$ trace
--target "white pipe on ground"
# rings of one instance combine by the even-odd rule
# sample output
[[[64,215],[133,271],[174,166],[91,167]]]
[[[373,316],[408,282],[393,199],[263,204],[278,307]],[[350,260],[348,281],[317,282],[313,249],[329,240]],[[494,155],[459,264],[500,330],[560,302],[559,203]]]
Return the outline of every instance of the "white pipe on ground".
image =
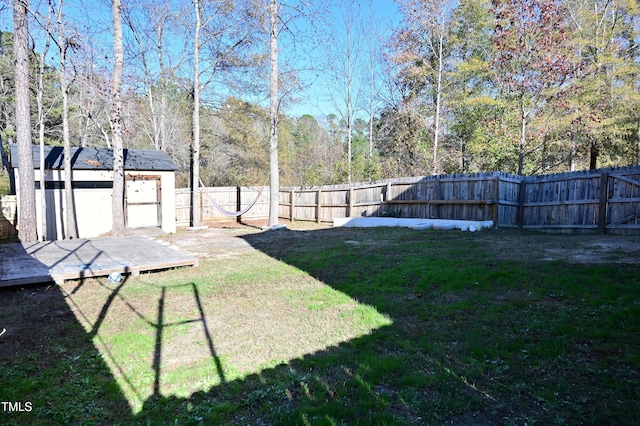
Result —
[[[396,218],[395,218],[365,217],[359,218],[334,218],[334,227],[407,227],[418,230],[428,229],[432,228],[436,230],[451,230],[458,229],[464,231],[473,232],[494,226],[493,221],[477,221],[457,220],[435,219]]]

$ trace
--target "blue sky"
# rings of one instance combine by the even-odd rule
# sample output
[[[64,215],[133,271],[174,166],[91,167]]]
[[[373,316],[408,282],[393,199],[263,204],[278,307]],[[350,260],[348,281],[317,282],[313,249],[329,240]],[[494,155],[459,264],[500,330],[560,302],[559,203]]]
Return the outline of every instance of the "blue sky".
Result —
[[[78,22],[80,32],[92,31],[92,47],[97,58],[103,57],[110,61],[111,49],[110,24],[111,26],[110,5],[109,0],[65,0],[64,12]],[[335,105],[340,105],[340,87],[330,88],[327,84],[327,80],[322,74],[322,70],[300,73],[300,79],[310,86],[302,92],[298,92],[292,95],[300,101],[289,105],[286,112],[294,116],[299,116],[303,114],[311,114],[320,118],[331,113],[337,113]],[[375,27],[373,33],[379,33],[382,40],[389,35],[389,28],[398,23],[399,19],[396,2],[392,0],[362,0],[361,18],[368,22],[371,9],[373,16],[372,22]],[[12,10],[9,6],[0,10],[0,31],[12,31]],[[339,35],[344,26],[338,7],[334,7],[334,20],[327,26],[336,25],[336,30]],[[316,63],[322,62],[327,63],[324,59],[324,54],[319,48],[316,57]],[[48,55],[51,63],[55,65],[56,59],[53,45]],[[286,41],[282,46],[281,56],[286,60]],[[42,0],[31,0],[31,6],[36,7]],[[299,68],[308,68],[308,64],[301,63]],[[333,0],[338,2],[345,1],[337,4],[346,4],[347,0]],[[304,45],[303,50],[312,50]]]
[[[301,77],[307,81],[313,81],[311,87],[301,93],[295,93],[294,97],[299,99],[298,103],[289,107],[287,112],[293,116],[299,116],[303,114],[310,114],[319,119],[329,114],[338,114],[336,107],[340,107],[341,101],[338,87],[330,88],[327,84],[326,79],[321,75],[315,79],[313,75],[318,73],[302,73]],[[392,0],[371,0],[371,8],[372,20],[374,27],[371,34],[375,36],[378,49],[383,48],[384,39],[390,35],[390,28],[398,24],[399,16],[396,2]],[[338,8],[334,7],[333,11],[334,15],[333,22],[338,33],[344,33],[344,23]],[[370,12],[368,0],[362,0],[361,18],[367,27],[369,20]],[[364,50],[368,50],[368,46],[363,46]]]

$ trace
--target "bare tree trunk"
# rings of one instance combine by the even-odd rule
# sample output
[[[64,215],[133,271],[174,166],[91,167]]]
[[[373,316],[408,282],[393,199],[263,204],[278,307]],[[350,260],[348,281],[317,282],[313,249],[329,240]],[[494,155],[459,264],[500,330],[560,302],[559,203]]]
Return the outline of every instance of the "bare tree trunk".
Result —
[[[278,59],[278,5],[277,0],[270,0],[269,10],[270,22],[270,180],[270,202],[268,226],[272,227],[278,224],[279,214],[279,177],[278,154],[278,114],[279,110]]]
[[[636,164],[640,164],[640,121],[638,124],[638,127],[636,131],[637,150],[636,159]]]
[[[439,162],[438,151],[439,147],[440,125],[440,118],[442,103],[442,91],[443,57],[444,31],[445,21],[444,16],[442,18],[438,41],[438,68],[437,75],[436,98],[436,106],[435,117],[434,136],[433,157],[432,174],[436,175],[442,172]]]
[[[336,9],[340,12],[344,28],[340,28],[340,34],[331,37],[327,45],[327,52],[336,63],[335,69],[332,65],[331,85],[337,84],[341,86],[333,95],[334,107],[339,113],[342,121],[338,126],[343,126],[344,132],[339,138],[340,144],[344,147],[342,156],[346,158],[346,179],[350,184],[353,180],[353,159],[354,155],[353,148],[353,140],[354,118],[355,112],[361,105],[359,101],[363,93],[362,80],[358,80],[354,71],[362,65],[360,59],[361,48],[364,41],[363,32],[354,24],[359,21],[360,11],[360,2],[348,1],[350,2],[340,2]],[[346,156],[343,152],[346,147]],[[358,83],[355,87],[353,82]]]
[[[192,227],[196,227],[200,226],[200,203],[199,178],[200,136],[200,81],[199,58],[200,40],[201,18],[201,8],[199,0],[194,0],[196,20],[194,40],[193,99],[192,124],[192,138],[191,181]]]
[[[571,140],[571,145],[569,163],[569,167],[571,172],[575,171],[576,169],[576,148],[575,135]]]
[[[347,45],[347,59],[346,57],[347,65],[347,87],[346,110],[346,125],[347,131],[348,153],[348,183],[352,183],[352,156],[353,158],[352,149],[352,118],[353,114],[352,109],[352,98],[351,94],[353,77],[352,72],[352,63],[351,65],[352,57],[351,32],[352,27],[350,22],[346,27]]]
[[[369,161],[371,166],[373,159],[373,155],[374,137],[373,133],[374,109],[375,85],[375,73],[374,46],[373,42],[374,38],[372,33],[369,38],[369,100],[368,104],[369,126]],[[373,22],[373,4],[372,0],[369,0],[369,27],[372,31],[374,27]]]
[[[62,16],[63,1],[61,0],[58,5],[58,9],[56,13],[57,21],[57,36],[60,55],[59,59],[60,63],[59,81],[62,98],[63,109],[62,113],[63,129],[64,159],[64,168],[65,220],[64,236],[68,239],[78,237],[78,233],[76,220],[73,188],[72,184],[73,180],[72,178],[73,172],[71,163],[69,121],[69,90],[66,78],[66,54],[68,46],[66,37],[64,31]]]
[[[158,41],[157,48],[158,60],[160,75],[160,106],[159,129],[158,135],[159,143],[158,149],[165,150],[166,146],[166,127],[167,103],[168,105],[167,96],[167,77],[164,64],[163,50],[163,41],[164,33],[162,25],[158,24],[156,31]]]
[[[149,106],[151,113],[151,123],[152,127],[151,132],[152,133],[151,137],[154,147],[156,150],[160,149],[159,132],[160,134],[159,125],[159,119],[158,117],[159,113],[157,109],[153,87],[150,82],[147,81],[147,95]]]
[[[112,204],[112,221],[113,219],[112,232],[113,235],[122,235],[126,232],[124,217],[124,161],[123,154],[122,121],[121,115],[122,111],[121,88],[124,60],[123,51],[122,28],[122,7],[121,0],[112,0],[113,33],[114,41],[114,63],[111,93],[112,97],[111,116],[111,122],[113,145],[113,181]]]
[[[31,132],[29,93],[29,39],[27,11],[28,7],[28,0],[14,0],[14,40],[15,74],[16,120],[16,135],[18,150],[19,174],[19,237],[22,242],[28,243],[37,241],[37,230],[33,152]]]
[[[39,124],[39,143],[40,159],[39,164],[40,200],[41,204],[40,209],[40,233],[39,237],[40,241],[46,241],[47,237],[47,217],[46,192],[45,169],[44,143],[45,131],[45,116],[43,100],[44,92],[44,84],[45,62],[46,57],[50,44],[50,38],[47,36],[43,51],[39,59],[39,71],[38,82],[37,101]]]
[[[517,174],[522,176],[523,172],[526,141],[526,127],[527,113],[525,109],[525,101],[524,94],[521,94],[520,99],[521,127],[519,147],[518,158],[518,165]]]
[[[589,169],[592,170],[597,168],[597,160],[599,153],[599,149],[597,145],[597,142],[593,141],[591,142],[590,151],[590,158]]]

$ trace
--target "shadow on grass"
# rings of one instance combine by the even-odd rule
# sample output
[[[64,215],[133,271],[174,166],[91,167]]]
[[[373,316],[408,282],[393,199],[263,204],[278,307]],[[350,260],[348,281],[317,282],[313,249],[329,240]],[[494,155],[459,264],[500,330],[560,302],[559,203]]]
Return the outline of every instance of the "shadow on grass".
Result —
[[[58,286],[35,286],[0,289],[0,308],[2,323],[9,331],[0,337],[0,400],[10,403],[0,411],[0,423],[9,425],[41,424],[202,424],[234,423],[255,424],[290,422],[302,422],[303,418],[314,420],[313,409],[295,409],[297,400],[309,399],[323,402],[321,411],[324,415],[351,418],[358,412],[349,413],[353,408],[343,406],[336,383],[361,383],[341,360],[345,355],[339,347],[237,380],[227,382],[221,361],[217,355],[198,287],[192,283],[182,285],[194,296],[198,315],[189,320],[172,322],[166,318],[167,287],[152,288],[159,294],[155,318],[150,318],[120,294],[128,282],[109,283],[104,280],[90,280],[89,284],[79,280],[74,290],[87,285],[102,286],[108,293],[94,313],[70,310],[67,295],[63,294]],[[177,326],[201,321],[211,361],[214,365],[220,384],[186,398],[161,395],[163,364],[169,362],[164,355],[163,334]],[[115,303],[128,303],[130,310],[154,330],[152,366],[154,375],[151,392],[144,392],[122,364],[117,353],[112,353],[99,332]],[[144,401],[137,415],[132,413],[130,390],[142,392],[133,397]],[[328,362],[333,371],[328,381],[321,375]]]
[[[14,286],[0,288],[0,388],[0,424],[24,424],[41,423],[62,424],[92,422],[102,418],[119,417],[130,411],[128,405],[100,353],[93,344],[92,340],[111,304],[111,298],[104,304],[94,330],[87,332],[76,319],[60,287],[41,282],[51,279],[47,273],[62,261],[74,257],[85,242],[74,250],[70,250],[54,264],[45,265],[32,254],[56,242],[36,243],[30,246],[18,242],[0,247],[0,275],[3,284]],[[81,288],[87,280],[79,279],[72,293]],[[115,297],[119,288],[125,284],[126,278],[113,293]],[[91,262],[101,255],[101,250]]]
[[[0,401],[31,401],[32,412],[0,413],[0,423],[131,424],[458,424],[585,423],[640,422],[631,405],[640,396],[637,384],[638,344],[631,341],[628,348],[616,348],[617,340],[600,334],[610,332],[591,321],[617,321],[615,314],[578,321],[581,313],[576,307],[583,295],[597,313],[602,305],[566,282],[611,272],[562,264],[544,264],[563,270],[549,284],[520,262],[503,264],[482,255],[472,237],[451,237],[425,232],[329,229],[310,232],[275,231],[243,236],[255,249],[307,273],[334,289],[391,317],[393,324],[368,334],[239,379],[228,378],[215,346],[216,336],[209,327],[200,288],[193,282],[176,285],[187,293],[195,307],[192,317],[175,321],[167,317],[168,288],[150,286],[148,291],[157,293],[157,305],[146,309],[122,294],[127,284],[101,283],[105,296],[93,315],[77,320],[57,286],[0,291],[0,319],[17,331],[8,339],[0,336],[0,382],[13,385],[0,388]],[[127,305],[135,321],[145,323],[150,333],[153,375],[146,392],[139,395],[141,408],[132,411],[126,389],[141,386],[132,384],[119,386],[111,370],[126,380],[131,378],[101,347],[109,342],[96,342],[98,331],[116,302]],[[163,347],[164,333],[187,322],[201,322],[208,358],[219,384],[185,397],[165,396],[160,392],[167,347]],[[619,324],[631,340],[639,321],[632,311],[622,313]],[[620,272],[614,279],[633,283],[634,270]],[[610,305],[623,296],[604,283],[611,293],[606,301]],[[592,324],[593,331],[579,328]]]
[[[0,330],[5,327],[7,331],[0,339],[0,401],[14,403],[13,408],[5,404],[0,411],[0,424],[70,424],[95,423],[104,419],[108,421],[130,415],[130,409],[109,368],[94,345],[91,336],[76,319],[59,287],[54,285],[40,285],[18,288],[0,288]]]
[[[455,396],[458,379],[452,375],[439,390],[429,389],[430,374],[426,358],[416,358],[410,369],[390,353],[395,349],[383,345],[385,341],[394,342],[395,326],[389,326],[352,340],[238,379],[228,380],[215,347],[215,336],[207,325],[207,316],[199,287],[191,282],[170,286],[172,292],[180,289],[190,295],[195,314],[187,319],[175,321],[166,316],[169,287],[149,286],[146,291],[158,299],[156,306],[139,306],[133,297],[124,295],[129,282],[111,283],[104,279],[73,282],[65,295],[57,285],[0,290],[0,304],[5,322],[15,333],[0,338],[2,382],[12,384],[0,391],[2,401],[29,402],[32,409],[27,412],[2,412],[0,420],[3,424],[47,423],[58,424],[301,424],[335,423],[394,424],[422,423],[430,404],[440,404],[443,399],[458,401],[458,408],[449,403],[454,412],[475,413],[481,397]],[[164,334],[188,322],[201,322],[210,362],[219,384],[186,397],[166,396],[161,390],[167,359]],[[150,349],[153,378],[147,383],[132,383],[135,379],[100,332],[119,305],[126,307],[131,316],[119,320],[125,323],[142,322],[150,334]],[[73,297],[79,297],[84,286],[97,286],[100,294],[91,311],[73,305]],[[435,412],[430,419],[451,418],[450,408],[443,412]],[[131,400],[140,400],[141,406],[134,409]],[[328,277],[324,277],[329,285],[341,288]],[[398,378],[399,383],[386,379],[387,375]],[[260,241],[248,239],[261,250]]]
[[[150,424],[172,416],[184,424],[203,422],[207,424],[435,424],[490,425],[503,423],[506,416],[521,417],[493,397],[492,391],[470,381],[463,374],[468,367],[455,359],[455,352],[428,342],[435,335],[443,332],[420,327],[421,319],[411,317],[426,314],[419,309],[411,313],[414,303],[422,304],[409,282],[421,271],[406,271],[396,289],[380,288],[389,297],[381,296],[373,286],[377,277],[384,281],[386,272],[397,267],[397,258],[389,264],[368,261],[365,269],[345,267],[348,262],[358,263],[359,230],[321,230],[309,232],[294,232],[286,231],[252,234],[243,237],[251,246],[273,258],[306,272],[330,287],[391,317],[392,325],[377,329],[368,334],[286,362],[282,364],[183,398],[155,396],[148,399],[136,419]],[[401,309],[390,309],[395,303]]]

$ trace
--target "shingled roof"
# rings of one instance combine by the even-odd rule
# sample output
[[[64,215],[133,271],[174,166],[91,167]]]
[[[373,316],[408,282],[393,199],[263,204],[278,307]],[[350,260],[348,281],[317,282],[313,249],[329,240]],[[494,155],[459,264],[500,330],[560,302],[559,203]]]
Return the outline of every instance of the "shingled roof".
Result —
[[[164,151],[156,150],[138,150],[124,149],[124,170],[129,171],[176,171],[177,167]],[[113,150],[108,148],[93,148],[71,147],[71,165],[73,170],[113,170]],[[44,151],[46,169],[64,169],[64,162],[63,147],[57,147],[45,146]],[[14,168],[19,168],[17,145],[13,144],[10,150],[10,165]],[[40,146],[33,145],[34,168],[39,168],[40,156]]]

